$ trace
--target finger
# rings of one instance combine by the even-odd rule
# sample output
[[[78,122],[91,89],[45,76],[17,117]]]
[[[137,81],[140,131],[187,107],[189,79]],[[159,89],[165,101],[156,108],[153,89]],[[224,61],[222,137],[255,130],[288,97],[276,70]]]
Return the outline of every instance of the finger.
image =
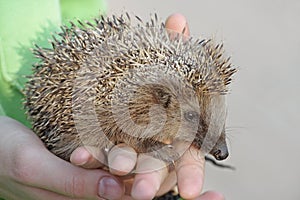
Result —
[[[134,168],[136,164],[137,158],[137,154],[134,149],[124,144],[121,144],[114,146],[110,151],[108,155],[108,165],[111,173],[117,175],[122,176],[127,174],[131,172]]]
[[[165,180],[162,184],[159,190],[156,195],[157,196],[162,196],[164,194],[168,192],[174,188],[177,182],[177,178],[176,173],[177,172],[173,171],[171,172],[170,172]]]
[[[17,182],[23,183],[27,185],[32,186],[51,191],[73,198],[89,198],[104,197],[110,199],[120,199],[124,193],[124,186],[119,180],[103,170],[86,170],[75,166],[65,161],[60,159],[46,150],[45,148],[35,148],[31,143],[31,147],[24,149],[20,156],[14,160],[16,163],[12,166],[16,166],[13,170],[13,176]]]
[[[138,156],[136,171],[139,174],[136,174],[132,188],[131,195],[134,199],[152,199],[157,193],[158,192],[161,185],[165,179],[168,173],[168,170],[166,165],[163,161],[156,159],[151,156],[147,156],[147,155],[142,154]]]
[[[176,32],[182,33],[182,31],[185,36],[189,36],[190,34],[190,32],[188,24],[186,19],[182,14],[176,13],[168,17],[165,24],[166,29],[168,29],[172,30]]]
[[[15,193],[9,196],[8,199],[14,200],[15,199],[22,199],[39,200],[43,199],[50,200],[71,200],[71,198],[49,191],[42,189],[36,188],[18,184],[18,185],[15,186],[15,190],[18,190],[18,193]],[[98,197],[93,199],[95,199],[101,200],[100,199],[102,198]]]
[[[203,184],[204,172],[204,162],[205,164],[204,156],[201,155],[198,150],[192,147],[190,147],[183,155],[180,160],[179,160],[175,169],[177,169],[176,170],[178,185],[179,192],[182,197],[186,199],[193,199],[199,196],[200,196]]]
[[[106,161],[104,160],[106,160],[102,150],[90,147],[79,147],[73,151],[70,158],[70,162],[74,164],[75,165],[85,168],[89,168],[90,169],[94,168],[99,168],[104,166]]]
[[[194,200],[225,200],[224,196],[221,194],[217,192],[209,191],[207,192],[206,192],[199,197]]]

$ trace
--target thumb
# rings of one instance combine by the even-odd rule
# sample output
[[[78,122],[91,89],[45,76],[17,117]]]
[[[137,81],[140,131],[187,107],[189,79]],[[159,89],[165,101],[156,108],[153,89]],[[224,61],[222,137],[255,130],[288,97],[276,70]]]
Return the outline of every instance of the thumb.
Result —
[[[124,192],[124,187],[121,181],[117,179],[117,178],[102,170],[90,170],[81,168],[73,165],[65,161],[60,159],[45,150],[43,153],[39,155],[36,164],[32,165],[32,170],[36,173],[26,182],[30,185],[34,186],[58,193],[69,197],[78,198],[90,198],[101,197],[107,199],[121,199]]]
[[[11,172],[10,174],[14,180],[24,185],[43,189],[67,196],[67,197],[88,199],[100,199],[100,197],[107,199],[121,199],[124,192],[124,187],[121,181],[107,172],[100,170],[90,170],[81,168],[73,165],[57,157],[46,149],[42,144],[39,138],[30,130],[14,120],[8,119],[1,123],[6,131],[12,134],[5,134],[10,136],[9,145],[12,149],[8,153],[14,151],[10,154],[9,159],[4,159],[9,167]]]
[[[182,31],[185,36],[189,36],[190,34],[189,27],[186,19],[182,14],[177,13],[170,15],[167,19],[165,24],[166,29],[172,30],[176,32],[182,33]]]

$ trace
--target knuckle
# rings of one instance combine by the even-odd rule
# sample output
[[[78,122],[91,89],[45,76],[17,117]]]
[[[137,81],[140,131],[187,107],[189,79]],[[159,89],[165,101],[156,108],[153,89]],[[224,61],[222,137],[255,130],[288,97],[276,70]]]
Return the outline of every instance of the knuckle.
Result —
[[[81,176],[73,175],[72,177],[65,182],[65,191],[67,195],[68,193],[71,197],[78,198],[84,198],[85,196],[86,189],[85,188],[85,181]]]

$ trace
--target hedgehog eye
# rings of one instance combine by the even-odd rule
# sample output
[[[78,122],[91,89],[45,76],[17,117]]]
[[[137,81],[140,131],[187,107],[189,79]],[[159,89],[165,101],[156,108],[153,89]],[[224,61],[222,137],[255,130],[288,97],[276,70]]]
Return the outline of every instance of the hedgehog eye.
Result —
[[[193,111],[189,111],[185,113],[184,116],[186,120],[190,122],[194,122],[194,123],[198,121],[199,117],[199,114],[197,112]]]

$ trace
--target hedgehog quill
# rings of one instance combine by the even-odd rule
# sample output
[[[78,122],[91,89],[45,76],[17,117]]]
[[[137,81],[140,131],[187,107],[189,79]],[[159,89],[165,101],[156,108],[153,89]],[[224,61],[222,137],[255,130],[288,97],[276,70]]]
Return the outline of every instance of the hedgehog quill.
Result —
[[[48,49],[36,46],[34,53],[41,61],[34,66],[34,72],[25,87],[25,107],[35,132],[41,139],[49,150],[61,158],[69,161],[71,153],[79,146],[92,146],[103,150],[108,149],[117,144],[124,143],[132,147],[139,153],[148,153],[155,157],[171,163],[180,157],[180,153],[173,148],[173,142],[178,141],[183,141],[197,148],[205,153],[209,153],[219,160],[226,159],[229,153],[227,149],[225,127],[226,113],[224,99],[228,90],[228,86],[236,69],[232,67],[229,59],[224,57],[223,45],[216,45],[212,40],[187,38],[178,33],[170,33],[158,19],[156,15],[148,22],[143,22],[137,17],[133,17],[127,14],[119,16],[102,17],[92,22],[85,22],[71,23],[71,27],[63,26],[61,33],[53,37],[52,48]]]

